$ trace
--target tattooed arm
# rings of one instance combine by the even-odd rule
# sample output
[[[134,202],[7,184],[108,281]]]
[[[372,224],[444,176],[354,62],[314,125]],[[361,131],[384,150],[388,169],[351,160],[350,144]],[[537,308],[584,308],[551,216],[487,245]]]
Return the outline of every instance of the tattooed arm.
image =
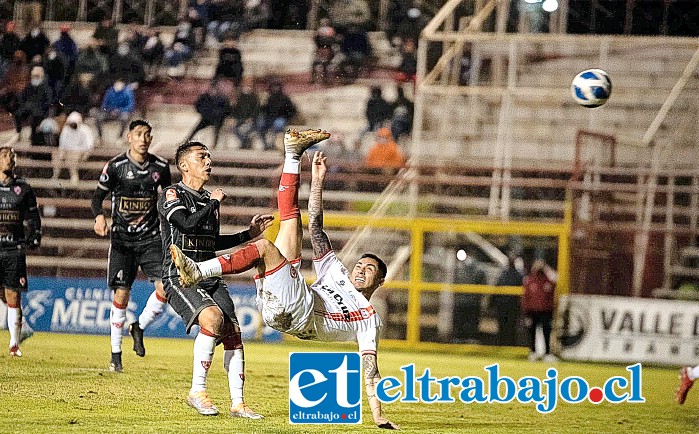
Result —
[[[323,230],[323,206],[322,197],[323,183],[326,172],[326,158],[322,152],[315,152],[312,163],[312,175],[311,188],[308,205],[309,211],[309,229],[313,249],[314,257],[319,258],[323,257],[326,253],[332,250],[329,238]]]
[[[381,403],[376,395],[375,388],[381,377],[378,370],[377,361],[377,357],[375,353],[366,353],[362,355],[362,361],[364,373],[365,388],[373,419],[376,424],[379,428],[390,429],[400,429],[400,427],[390,421],[382,415]]]

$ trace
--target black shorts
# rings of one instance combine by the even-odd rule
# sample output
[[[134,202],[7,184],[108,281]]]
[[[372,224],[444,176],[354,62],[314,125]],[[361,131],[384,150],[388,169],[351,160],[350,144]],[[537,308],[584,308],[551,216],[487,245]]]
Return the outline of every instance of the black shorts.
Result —
[[[128,243],[112,239],[109,252],[108,271],[108,284],[111,289],[122,288],[130,289],[136,277],[139,265],[150,281],[154,281],[161,280],[162,276],[163,262],[163,252],[162,242],[160,238],[142,242]]]
[[[14,250],[12,251],[0,251],[0,284],[2,287],[11,289],[17,291],[27,291],[26,258],[25,253],[20,250]]]
[[[193,325],[198,323],[198,317],[201,311],[208,307],[214,306],[218,306],[224,314],[224,319],[232,323],[236,332],[240,332],[238,321],[236,317],[234,304],[228,292],[227,286],[223,280],[214,278],[200,282],[195,288],[182,288],[173,280],[175,279],[164,279],[164,287],[168,302],[172,307],[182,318],[188,334]]]

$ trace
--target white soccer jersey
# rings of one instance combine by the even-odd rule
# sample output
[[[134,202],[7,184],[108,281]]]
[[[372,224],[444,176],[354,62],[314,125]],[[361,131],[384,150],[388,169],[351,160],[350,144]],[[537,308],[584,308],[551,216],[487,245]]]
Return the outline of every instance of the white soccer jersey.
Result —
[[[334,252],[330,251],[324,257],[314,260],[314,264],[318,278],[316,282],[309,287],[298,271],[299,263],[285,263],[261,276],[256,277],[258,307],[266,324],[275,329],[304,339],[326,341],[330,342],[357,341],[360,352],[375,353],[381,321],[371,305],[363,295],[355,289],[350,281],[347,270],[337,258]]]
[[[336,256],[334,252],[330,251],[325,256],[314,260],[314,265],[317,275],[317,281],[310,286],[314,297],[314,314],[318,339],[324,341],[346,341],[357,340],[360,352],[376,352],[378,330],[381,326],[381,320],[369,302],[353,285],[350,281],[348,271]]]

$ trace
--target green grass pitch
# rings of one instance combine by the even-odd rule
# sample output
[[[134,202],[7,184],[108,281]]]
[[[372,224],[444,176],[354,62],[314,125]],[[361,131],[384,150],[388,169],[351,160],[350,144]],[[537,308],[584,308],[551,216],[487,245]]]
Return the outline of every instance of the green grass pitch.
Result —
[[[131,337],[124,338],[124,373],[109,373],[109,337],[38,333],[22,346],[24,358],[10,358],[5,348],[0,357],[0,433],[218,433],[336,433],[377,432],[365,401],[362,425],[290,425],[288,421],[288,353],[298,351],[353,351],[353,346],[289,341],[278,344],[246,343],[246,400],[251,407],[265,415],[265,420],[255,421],[228,418],[227,410],[230,404],[226,378],[222,365],[222,351],[217,351],[209,376],[207,391],[222,412],[218,417],[203,417],[187,406],[184,399],[190,386],[192,340],[146,338],[147,357],[139,358],[131,350]],[[465,404],[458,401],[451,404],[392,404],[383,406],[387,417],[402,426],[404,432],[451,433],[680,433],[699,432],[699,390],[692,390],[684,406],[674,403],[674,390],[677,384],[677,368],[644,367],[642,392],[647,402],[642,404],[568,404],[562,403],[550,414],[539,414],[532,404]],[[402,377],[401,366],[414,362],[418,373],[429,367],[435,377],[476,375],[485,378],[484,366],[500,362],[501,373],[516,379],[529,374],[544,379],[547,365],[541,362],[529,363],[518,354],[488,355],[380,349],[379,364],[381,374]],[[611,376],[628,376],[624,365],[559,362],[556,366],[560,378],[573,375],[582,376],[593,386],[600,385]],[[8,343],[8,332],[0,332],[0,342]]]

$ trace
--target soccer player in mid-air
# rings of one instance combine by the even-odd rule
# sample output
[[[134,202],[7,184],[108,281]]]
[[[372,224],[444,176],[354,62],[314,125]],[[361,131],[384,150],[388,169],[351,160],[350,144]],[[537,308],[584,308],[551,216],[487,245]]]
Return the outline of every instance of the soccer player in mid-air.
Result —
[[[163,254],[157,206],[158,191],[172,184],[168,161],[148,152],[152,139],[150,124],[144,120],[135,120],[130,123],[127,138],[129,149],[113,158],[105,165],[92,198],[92,210],[95,217],[94,232],[101,237],[110,233],[102,205],[103,200],[111,192],[111,208],[112,220],[108,267],[108,285],[115,292],[110,314],[111,358],[110,371],[122,372],[122,332],[126,319],[126,312],[132,286],[139,266],[155,286],[138,320],[130,325],[129,329],[134,341],[133,349],[138,356],[144,357],[143,331],[162,312],[167,302],[161,279],[162,273]]]
[[[34,249],[40,246],[41,238],[41,220],[34,192],[26,180],[15,176],[16,154],[11,147],[0,147],[0,298],[7,306],[7,324],[10,334],[9,355],[15,357],[22,357],[19,345],[22,340],[22,317],[21,298],[22,292],[27,291],[26,254],[26,248]]]
[[[365,387],[374,422],[381,428],[400,429],[383,415],[380,402],[375,394],[375,386],[381,378],[377,366],[377,341],[381,321],[368,300],[377,288],[383,284],[387,269],[385,263],[374,254],[364,254],[349,272],[335,255],[327,235],[323,229],[323,213],[322,192],[326,169],[326,158],[322,152],[315,152],[312,164],[312,180],[309,201],[309,227],[314,255],[314,264],[318,279],[309,287],[299,272],[302,241],[302,228],[298,200],[298,191],[300,179],[300,158],[307,148],[329,137],[328,133],[318,130],[297,131],[291,130],[285,134],[285,160],[279,187],[278,202],[280,217],[280,230],[273,244],[263,238],[231,254],[196,263],[186,256],[174,245],[170,246],[171,255],[179,271],[181,286],[190,287],[203,279],[224,274],[239,273],[257,266],[259,274],[256,278],[258,305],[265,323],[275,329],[304,339],[335,342],[354,340],[358,343],[363,363]]]
[[[230,416],[261,420],[263,416],[250,409],[243,400],[243,389],[245,377],[243,343],[234,305],[224,281],[218,276],[196,282],[195,287],[185,288],[179,284],[178,271],[171,261],[170,255],[165,255],[163,266],[163,275],[168,302],[183,319],[188,333],[194,324],[198,324],[200,330],[194,341],[192,385],[186,402],[203,415],[218,415],[218,410],[206,391],[206,381],[216,345],[222,343],[224,352],[224,368],[227,372],[231,401]],[[201,261],[216,258],[216,251],[229,249],[259,236],[273,221],[273,215],[255,215],[252,219],[248,230],[236,234],[220,235],[220,204],[227,195],[218,187],[209,192],[204,188],[210,178],[212,161],[207,147],[198,142],[187,142],[177,147],[175,163],[182,176],[182,181],[167,188],[157,204],[161,220],[163,251],[172,244],[177,246],[194,260]]]

